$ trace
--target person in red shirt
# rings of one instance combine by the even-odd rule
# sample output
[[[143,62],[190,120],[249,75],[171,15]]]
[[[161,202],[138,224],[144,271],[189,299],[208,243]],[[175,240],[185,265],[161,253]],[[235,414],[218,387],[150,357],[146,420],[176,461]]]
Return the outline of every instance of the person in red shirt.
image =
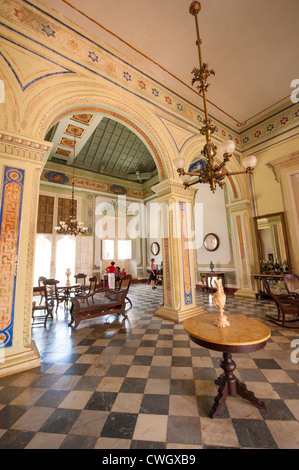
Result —
[[[108,269],[107,267],[109,273],[114,273],[116,270],[115,266],[115,262],[113,261],[112,261],[110,266],[108,266]]]
[[[107,269],[108,271],[108,287],[111,289],[115,289],[115,274],[114,274],[116,270],[115,266],[115,262],[113,261],[112,260],[110,267],[109,265]]]
[[[123,268],[121,272],[121,275],[122,277],[126,275],[126,272],[124,268]]]

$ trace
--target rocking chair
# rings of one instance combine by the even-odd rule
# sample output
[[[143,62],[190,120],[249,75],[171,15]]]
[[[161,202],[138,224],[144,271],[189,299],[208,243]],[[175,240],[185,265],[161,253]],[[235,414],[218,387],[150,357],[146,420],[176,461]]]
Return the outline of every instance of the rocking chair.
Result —
[[[276,305],[278,313],[278,317],[274,317],[270,315],[266,315],[270,320],[273,323],[282,327],[298,329],[299,325],[297,326],[290,326],[289,323],[298,322],[299,320],[299,299],[294,298],[292,295],[280,295],[276,294],[272,291],[268,280],[263,280],[264,287],[269,296],[273,299]]]

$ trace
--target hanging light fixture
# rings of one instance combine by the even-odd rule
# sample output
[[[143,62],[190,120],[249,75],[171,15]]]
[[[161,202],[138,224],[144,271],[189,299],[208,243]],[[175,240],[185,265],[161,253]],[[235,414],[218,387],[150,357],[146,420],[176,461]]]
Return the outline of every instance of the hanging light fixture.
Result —
[[[71,235],[76,236],[80,234],[85,234],[87,231],[87,227],[84,227],[84,222],[78,222],[76,218],[75,211],[76,202],[74,196],[74,185],[75,187],[74,178],[74,166],[73,168],[72,189],[72,193],[70,209],[70,215],[67,221],[60,221],[59,226],[55,227],[56,233],[62,235]],[[73,164],[75,161],[75,148],[76,144],[75,137],[75,131],[74,133],[74,157]]]
[[[189,12],[195,17],[195,21],[197,37],[196,43],[198,48],[199,62],[199,68],[194,68],[192,72],[193,76],[192,83],[199,82],[198,89],[203,99],[204,114],[203,125],[199,132],[206,137],[206,143],[201,151],[201,155],[203,156],[205,161],[201,170],[197,172],[185,172],[184,169],[186,163],[183,158],[178,158],[173,161],[173,165],[177,170],[179,174],[181,182],[187,187],[199,183],[209,183],[212,191],[215,192],[217,185],[222,188],[225,182],[226,176],[242,174],[247,173],[252,174],[257,161],[256,156],[250,156],[243,159],[243,164],[246,171],[232,172],[228,172],[225,167],[232,155],[235,149],[235,145],[232,140],[228,140],[221,143],[218,153],[222,155],[223,160],[219,165],[215,160],[217,153],[217,146],[212,142],[211,137],[216,129],[208,115],[206,94],[208,86],[207,80],[211,75],[215,75],[214,71],[209,69],[207,64],[202,62],[201,45],[201,40],[199,31],[197,15],[201,9],[201,4],[197,1],[193,1],[189,8]],[[197,180],[190,182],[191,176],[196,176]]]

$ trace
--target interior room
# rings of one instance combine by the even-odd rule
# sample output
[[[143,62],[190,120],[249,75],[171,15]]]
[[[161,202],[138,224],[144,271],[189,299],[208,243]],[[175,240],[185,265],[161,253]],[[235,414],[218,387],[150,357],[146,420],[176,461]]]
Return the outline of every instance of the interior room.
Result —
[[[1,189],[0,252],[0,449],[169,449],[196,451],[200,449],[299,449],[299,80],[293,45],[298,44],[299,3],[295,0],[250,0],[196,0],[128,0],[112,6],[109,0],[42,0],[0,0],[0,183]]]

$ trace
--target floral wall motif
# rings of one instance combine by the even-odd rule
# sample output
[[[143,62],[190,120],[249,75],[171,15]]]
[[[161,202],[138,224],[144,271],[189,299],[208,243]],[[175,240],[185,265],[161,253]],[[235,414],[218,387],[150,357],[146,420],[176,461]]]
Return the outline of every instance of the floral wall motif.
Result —
[[[188,242],[187,216],[186,203],[180,201],[180,211],[181,233],[181,241],[182,257],[183,265],[184,287],[184,294],[185,304],[187,305],[192,303],[192,284],[191,277],[189,253]]]
[[[16,277],[18,262],[18,250],[22,205],[22,201],[24,182],[24,170],[16,168],[5,166],[4,171],[1,208],[0,217],[0,241],[0,261],[1,265],[0,284],[0,347],[8,347],[12,346],[13,338],[13,329],[14,307],[16,283]]]

